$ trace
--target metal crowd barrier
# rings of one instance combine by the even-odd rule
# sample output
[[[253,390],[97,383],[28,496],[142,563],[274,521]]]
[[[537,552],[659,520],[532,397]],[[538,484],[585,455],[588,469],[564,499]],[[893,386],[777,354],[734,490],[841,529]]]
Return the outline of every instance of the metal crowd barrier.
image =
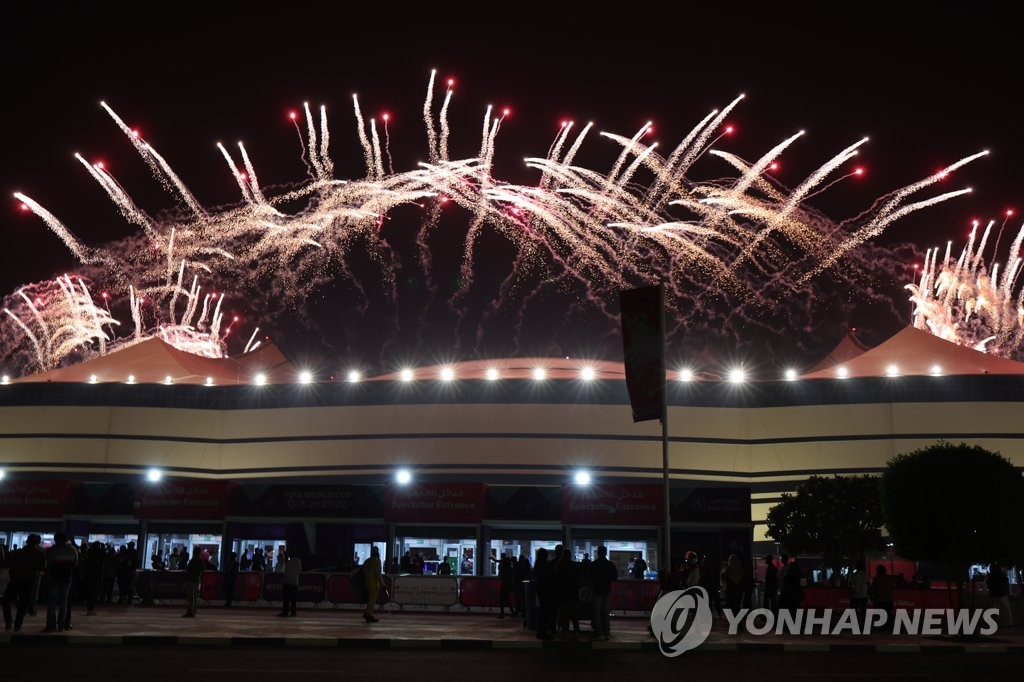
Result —
[[[384,575],[385,589],[378,594],[378,605],[393,603],[399,606],[439,606],[447,609],[457,604],[467,608],[499,608],[501,579],[496,577],[463,576]],[[327,602],[335,606],[364,603],[346,573],[301,573],[298,602],[318,604]],[[660,589],[658,582],[626,579],[612,582],[611,610],[642,612],[652,610]],[[240,572],[235,584],[234,601],[254,603],[260,601],[276,602],[281,601],[283,574]],[[185,576],[183,571],[141,571],[138,576],[137,594],[144,601],[183,599]],[[223,572],[206,571],[201,577],[200,596],[205,602],[224,601]],[[519,598],[520,589],[512,591],[512,603]]]

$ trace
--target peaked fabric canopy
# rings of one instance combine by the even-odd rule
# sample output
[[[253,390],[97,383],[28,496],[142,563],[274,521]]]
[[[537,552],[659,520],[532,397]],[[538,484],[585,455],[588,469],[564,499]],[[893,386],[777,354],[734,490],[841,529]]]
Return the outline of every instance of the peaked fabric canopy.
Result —
[[[801,378],[834,378],[840,375],[840,369],[845,370],[847,377],[861,377],[894,375],[970,375],[975,374],[1024,375],[1024,363],[990,355],[948,342],[925,331],[911,327],[907,327],[879,345],[849,359],[807,372]]]
[[[169,380],[175,384],[205,384],[208,380],[215,385],[251,384],[255,375],[263,373],[268,383],[293,383],[299,375],[295,367],[273,343],[265,343],[255,350],[238,357],[217,359],[194,355],[177,349],[157,338],[151,338],[108,354],[78,364],[20,378],[16,382],[89,382],[94,375],[97,382],[128,382],[131,375],[135,383],[161,383]]]
[[[813,373],[846,362],[868,350],[868,347],[855,337],[855,330],[850,330],[839,342],[824,358],[811,368],[807,370],[807,374]]]

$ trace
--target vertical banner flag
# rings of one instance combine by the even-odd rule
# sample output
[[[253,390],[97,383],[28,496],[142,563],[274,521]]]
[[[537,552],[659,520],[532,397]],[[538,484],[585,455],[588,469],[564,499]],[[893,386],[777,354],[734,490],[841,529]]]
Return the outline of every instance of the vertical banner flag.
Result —
[[[657,285],[637,289],[620,291],[620,310],[623,341],[625,376],[635,422],[661,418],[664,399],[666,368],[663,320],[663,286]]]

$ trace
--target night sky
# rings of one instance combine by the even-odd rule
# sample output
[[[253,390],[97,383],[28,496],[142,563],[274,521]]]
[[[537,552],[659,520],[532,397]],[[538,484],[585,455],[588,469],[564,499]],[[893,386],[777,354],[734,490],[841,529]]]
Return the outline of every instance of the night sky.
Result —
[[[593,120],[599,129],[630,135],[650,119],[661,144],[672,147],[702,116],[744,92],[748,96],[730,119],[738,133],[720,146],[751,160],[801,128],[809,134],[783,154],[777,178],[793,187],[828,158],[866,134],[872,138],[859,159],[868,173],[831,189],[812,204],[836,220],[856,216],[877,197],[922,178],[957,159],[985,148],[993,152],[951,177],[949,188],[972,186],[975,193],[919,213],[887,229],[881,244],[911,243],[918,249],[964,241],[971,219],[1001,218],[1008,208],[1022,209],[1019,164],[1024,155],[1017,100],[1019,56],[1011,16],[972,2],[968,11],[937,3],[902,16],[851,2],[788,14],[775,5],[752,12],[728,5],[670,10],[633,4],[607,15],[588,5],[506,4],[491,12],[422,4],[412,11],[382,3],[371,10],[340,14],[287,2],[264,14],[256,5],[219,3],[220,9],[184,10],[173,4],[127,5],[121,12],[85,8],[8,11],[0,44],[6,76],[0,189],[25,192],[50,209],[89,245],[121,238],[133,231],[72,157],[73,151],[104,163],[152,216],[175,206],[98,104],[103,98],[161,152],[206,207],[238,202],[238,190],[213,143],[245,140],[264,186],[301,181],[305,175],[289,113],[306,101],[329,108],[336,177],[359,177],[363,165],[351,114],[351,93],[356,92],[367,116],[389,111],[395,168],[408,168],[427,155],[421,108],[430,68],[457,80],[451,112],[453,159],[474,155],[486,104],[513,109],[498,135],[495,176],[515,182],[536,182],[520,161],[526,155],[543,156],[562,119]],[[441,293],[425,314],[423,282],[407,240],[417,227],[404,214],[393,217],[383,230],[401,257],[398,307],[373,288],[372,268],[365,271],[371,311],[358,317],[346,286],[311,293],[308,315],[249,320],[242,296],[235,298],[244,336],[257,323],[298,360],[314,359],[331,371],[353,362],[390,369],[400,360],[424,363],[509,354],[622,356],[609,321],[587,313],[565,320],[566,303],[554,290],[539,299],[520,332],[497,324],[481,344],[465,343],[453,358],[453,316],[443,303],[445,286],[454,286],[466,220],[446,217],[434,238]],[[60,240],[12,198],[0,207],[2,295],[76,266]],[[865,286],[894,293],[892,306],[864,302],[845,320],[830,320],[819,328],[792,330],[801,343],[777,337],[761,347],[810,365],[852,325],[874,342],[899,329],[909,315],[901,284],[875,276]],[[764,330],[739,331],[736,343],[721,350],[756,359]],[[618,149],[594,138],[580,160],[607,170]],[[505,267],[515,252],[495,246],[485,266]],[[701,339],[679,339],[675,354],[702,352]]]

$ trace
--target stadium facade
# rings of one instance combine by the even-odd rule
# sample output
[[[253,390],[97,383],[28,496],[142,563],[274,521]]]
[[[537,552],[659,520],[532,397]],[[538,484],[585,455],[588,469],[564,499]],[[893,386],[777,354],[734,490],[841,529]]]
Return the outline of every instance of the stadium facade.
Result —
[[[656,567],[664,514],[661,426],[656,422],[633,423],[621,364],[567,359],[526,359],[471,362],[370,378],[344,377],[331,381],[303,374],[271,346],[238,361],[198,359],[153,340],[100,359],[0,384],[0,543],[21,544],[29,531],[48,535],[62,528],[77,537],[121,543],[135,538],[146,558],[179,547],[205,546],[214,554],[290,545],[324,565],[343,565],[377,545],[388,558],[420,552],[431,570],[445,560],[459,573],[491,574],[492,556],[566,543],[582,555],[605,543],[623,569],[638,554]],[[768,549],[764,520],[774,501],[812,474],[880,473],[892,456],[944,440],[982,445],[1024,467],[1024,365],[949,344],[918,330],[907,329],[872,350],[846,339],[826,360],[798,375],[747,367],[744,375],[672,368],[667,386],[673,556],[692,550],[718,558]],[[576,483],[580,471],[593,477],[588,486]],[[412,479],[404,486],[394,479],[401,470]]]

